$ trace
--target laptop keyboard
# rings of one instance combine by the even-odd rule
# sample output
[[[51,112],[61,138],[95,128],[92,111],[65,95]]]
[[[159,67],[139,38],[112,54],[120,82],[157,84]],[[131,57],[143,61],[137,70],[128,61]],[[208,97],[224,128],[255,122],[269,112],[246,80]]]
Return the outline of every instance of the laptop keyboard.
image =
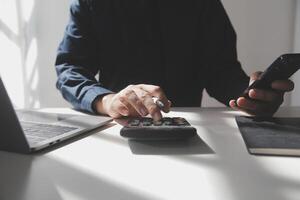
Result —
[[[36,143],[55,137],[74,130],[79,128],[58,125],[44,124],[40,123],[28,122],[21,121],[21,125],[25,134],[27,139],[28,139],[29,144],[33,144]]]

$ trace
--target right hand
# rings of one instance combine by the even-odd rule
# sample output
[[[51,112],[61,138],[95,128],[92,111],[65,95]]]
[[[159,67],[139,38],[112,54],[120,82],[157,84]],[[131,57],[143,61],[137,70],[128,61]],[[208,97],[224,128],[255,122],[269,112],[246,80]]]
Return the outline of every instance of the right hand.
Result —
[[[162,89],[158,86],[152,85],[140,84],[138,85],[130,85],[126,87],[126,88],[115,94],[110,94],[106,95],[97,102],[96,103],[96,108],[99,113],[107,114],[113,118],[119,118],[123,116],[147,116],[149,113],[154,120],[161,120],[162,116],[160,109],[153,101],[152,97],[156,97],[165,105],[163,109],[164,112],[169,112],[171,103],[167,98]]]

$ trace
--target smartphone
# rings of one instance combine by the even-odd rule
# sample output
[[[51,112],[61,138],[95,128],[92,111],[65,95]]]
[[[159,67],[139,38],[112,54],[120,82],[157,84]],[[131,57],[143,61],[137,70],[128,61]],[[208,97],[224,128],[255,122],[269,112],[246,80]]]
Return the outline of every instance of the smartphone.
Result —
[[[259,89],[263,89],[272,90],[271,85],[273,81],[278,80],[286,80],[294,74],[300,67],[300,54],[286,54],[282,55],[273,62],[261,75],[259,79],[255,81],[245,90],[241,96],[249,99],[249,95],[248,95],[250,90],[255,88]]]

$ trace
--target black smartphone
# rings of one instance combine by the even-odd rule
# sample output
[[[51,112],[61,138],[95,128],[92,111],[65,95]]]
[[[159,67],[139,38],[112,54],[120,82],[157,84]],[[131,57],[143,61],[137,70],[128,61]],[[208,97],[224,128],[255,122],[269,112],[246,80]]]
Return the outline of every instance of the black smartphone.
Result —
[[[290,78],[299,68],[300,70],[300,54],[286,54],[282,55],[278,58],[262,73],[260,78],[252,83],[243,93],[241,96],[247,98],[249,98],[248,94],[250,90],[254,88],[261,89],[265,89],[272,90],[271,85],[273,81],[278,80],[286,80]]]

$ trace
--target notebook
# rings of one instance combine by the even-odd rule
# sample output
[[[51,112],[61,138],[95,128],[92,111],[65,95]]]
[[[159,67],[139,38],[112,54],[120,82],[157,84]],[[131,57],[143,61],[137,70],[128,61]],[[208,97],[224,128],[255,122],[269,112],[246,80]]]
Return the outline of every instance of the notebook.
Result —
[[[296,156],[300,156],[300,118],[295,117],[291,118],[277,118],[255,117],[237,116],[236,121],[247,148],[250,154],[276,155]]]

